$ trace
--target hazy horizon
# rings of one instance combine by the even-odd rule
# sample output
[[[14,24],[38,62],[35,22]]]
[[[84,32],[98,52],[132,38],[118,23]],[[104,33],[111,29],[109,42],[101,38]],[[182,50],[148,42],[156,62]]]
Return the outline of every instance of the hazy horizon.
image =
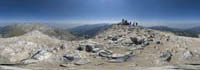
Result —
[[[45,22],[22,22],[8,23],[1,23],[0,21],[0,27],[2,27],[13,24],[24,24],[22,23],[29,24],[41,23],[45,24],[55,27],[66,29],[72,28],[84,25],[89,25],[104,24],[116,24],[119,22],[113,23],[63,23],[65,22],[61,23],[58,23],[54,22],[56,23],[51,22],[47,23],[48,22],[43,23]],[[196,23],[194,22],[189,24],[187,23],[174,23],[170,22],[172,23],[168,22],[162,22],[158,23],[147,23],[149,24],[141,23],[138,25],[146,27],[159,26],[164,26],[172,28],[185,29],[193,28],[196,27],[200,27],[200,23]]]
[[[130,21],[136,21],[141,23],[141,25],[146,26],[167,26],[181,28],[188,28],[196,26],[200,26],[200,19],[199,21],[200,16],[199,11],[200,13],[200,1],[198,0],[1,0],[0,3],[0,26],[9,24],[18,23],[34,23],[38,22],[45,23],[51,23],[51,25],[63,26],[76,25],[90,24],[105,23],[116,23],[120,22],[122,18],[128,19]]]

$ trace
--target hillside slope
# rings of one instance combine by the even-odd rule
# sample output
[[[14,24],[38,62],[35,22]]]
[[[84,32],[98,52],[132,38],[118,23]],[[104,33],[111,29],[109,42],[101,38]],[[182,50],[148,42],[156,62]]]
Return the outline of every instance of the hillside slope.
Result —
[[[155,30],[145,28],[141,27],[128,26],[124,25],[113,25],[106,30],[100,33],[95,37],[94,36],[94,40],[99,42],[102,43],[110,48],[115,47],[113,48],[117,47],[119,49],[134,50],[136,57],[135,61],[132,61],[140,65],[155,65],[164,64],[160,61],[160,53],[162,53],[164,51],[169,51],[172,56],[170,56],[171,59],[166,63],[169,64],[175,64],[196,63],[200,63],[200,62],[194,61],[195,58],[197,60],[198,57],[197,56],[199,55],[197,51],[200,51],[199,47],[200,39],[196,38],[185,37],[181,37],[168,32],[163,32]],[[137,50],[137,48],[140,49],[142,48],[144,50]],[[136,51],[140,51],[139,53]]]
[[[9,25],[4,27],[0,30],[0,34],[2,34],[2,37],[7,38],[7,37],[11,37],[23,35],[26,33],[36,30],[37,30],[52,37],[55,37],[62,40],[74,40],[75,38],[76,37],[72,35],[71,32],[68,31],[63,29],[60,29],[48,26],[44,24],[12,24],[14,25]]]
[[[92,37],[96,35],[100,30],[105,28],[109,26],[109,24],[93,24],[89,25],[85,25],[79,26],[68,30],[70,31],[75,35],[81,36]]]
[[[47,35],[44,34],[38,31],[33,31],[31,32],[30,32],[21,36],[14,37],[10,38],[0,38],[1,41],[0,42],[1,46],[0,44],[1,55],[0,53],[1,59],[0,57],[1,64],[4,63],[4,64],[9,63],[17,63],[27,58],[29,58],[37,52],[43,50],[51,48],[54,48],[58,46],[62,45],[61,41],[55,38],[52,38]]]
[[[197,38],[200,33],[199,30],[200,32],[200,27],[196,27],[188,29],[182,29],[172,28],[164,26],[154,26],[152,27],[148,27],[151,29],[163,31],[167,32],[171,32],[177,35],[182,36],[189,37],[193,37]]]

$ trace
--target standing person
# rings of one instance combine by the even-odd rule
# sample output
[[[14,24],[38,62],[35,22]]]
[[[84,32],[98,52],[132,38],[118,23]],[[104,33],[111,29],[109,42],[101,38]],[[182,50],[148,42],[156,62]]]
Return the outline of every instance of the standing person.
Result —
[[[138,22],[137,21],[135,25],[138,26]]]
[[[122,26],[125,22],[125,19],[122,19],[121,25],[122,23]]]
[[[125,19],[124,25],[128,25],[128,21],[126,20]]]
[[[135,22],[133,22],[132,26],[135,26]]]
[[[198,36],[200,39],[200,34]]]

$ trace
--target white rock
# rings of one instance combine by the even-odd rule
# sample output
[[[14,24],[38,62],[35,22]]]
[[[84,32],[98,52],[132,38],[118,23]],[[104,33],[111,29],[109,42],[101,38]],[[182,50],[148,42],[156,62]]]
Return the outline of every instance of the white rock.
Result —
[[[47,59],[51,56],[52,56],[52,53],[49,52],[45,50],[42,50],[38,52],[33,56],[33,58],[41,61]]]
[[[67,53],[64,57],[64,61],[68,62],[77,61],[81,59],[86,58],[85,54],[80,52],[81,51],[76,51],[78,50]]]
[[[125,55],[123,54],[112,54],[111,58],[112,56],[112,58],[123,57]]]
[[[39,61],[35,59],[26,59],[28,60],[23,60],[22,63],[25,64],[30,64],[37,63]]]
[[[87,59],[81,59],[77,61],[73,64],[77,65],[81,65],[88,64],[90,61]]]
[[[192,52],[190,51],[185,51],[183,55],[184,55],[185,58],[189,58],[193,56]]]

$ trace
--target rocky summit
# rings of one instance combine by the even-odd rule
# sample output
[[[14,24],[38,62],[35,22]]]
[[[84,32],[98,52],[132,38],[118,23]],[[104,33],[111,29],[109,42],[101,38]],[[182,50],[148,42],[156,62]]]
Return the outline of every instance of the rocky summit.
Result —
[[[92,70],[151,70],[199,70],[200,58],[200,48],[199,42],[200,44],[200,38],[194,38],[188,37],[178,36],[172,33],[159,31],[141,27],[137,26],[118,24],[113,24],[97,33],[97,35],[92,38],[87,39],[70,41],[66,40],[59,39],[48,35],[44,33],[39,30],[34,30],[23,35],[14,37],[4,38],[0,38],[0,69],[5,70]]]

